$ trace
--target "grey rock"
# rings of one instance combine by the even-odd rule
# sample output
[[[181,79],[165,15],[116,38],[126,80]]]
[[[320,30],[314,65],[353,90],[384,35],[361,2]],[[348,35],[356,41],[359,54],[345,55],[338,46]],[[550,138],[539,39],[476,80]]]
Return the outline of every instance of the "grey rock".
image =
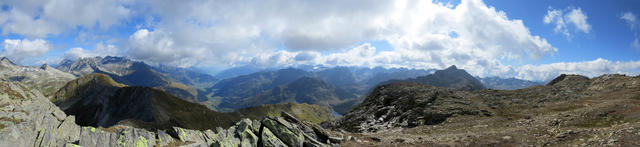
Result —
[[[287,147],[287,145],[283,142],[270,131],[267,127],[263,127],[261,136],[262,146],[267,147]]]
[[[157,139],[157,145],[160,146],[168,146],[169,144],[170,143],[175,141],[174,138],[173,138],[163,130],[158,130],[156,131]]]
[[[63,121],[57,129],[56,134],[56,140],[59,140],[58,145],[70,143],[79,141],[80,135],[80,131],[81,127],[74,123],[76,117],[72,116],[67,116],[67,118],[63,120]]]

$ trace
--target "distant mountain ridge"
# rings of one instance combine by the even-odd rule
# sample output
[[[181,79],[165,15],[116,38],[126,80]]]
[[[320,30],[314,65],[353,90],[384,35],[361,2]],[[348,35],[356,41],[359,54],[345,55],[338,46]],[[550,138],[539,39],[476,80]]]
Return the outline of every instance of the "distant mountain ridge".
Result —
[[[275,71],[259,72],[246,75],[238,76],[230,79],[226,79],[222,80],[212,87],[211,88],[214,92],[216,96],[224,97],[228,99],[234,99],[245,98],[249,97],[254,96],[272,88],[276,87],[280,85],[286,84],[296,80],[304,76],[312,76],[313,74],[309,72],[302,70],[292,68],[288,68]]]
[[[208,104],[219,110],[225,111],[262,104],[270,104],[291,102],[315,104],[334,106],[340,105],[339,113],[343,113],[363,95],[378,83],[371,77],[379,77],[387,79],[401,79],[407,77],[413,77],[421,75],[426,75],[427,71],[423,70],[399,69],[371,68],[339,67],[328,68],[309,70],[305,70],[294,68],[288,68],[277,70],[268,70],[234,77],[222,80],[207,90],[213,93],[213,104]],[[341,103],[347,103],[350,105],[344,105]],[[214,102],[219,100],[219,104]]]
[[[192,129],[208,129],[218,127],[227,127],[238,121],[242,118],[260,119],[268,115],[279,115],[281,111],[286,111],[301,118],[319,121],[324,121],[329,120],[333,117],[329,108],[325,107],[306,105],[293,105],[259,106],[240,110],[236,112],[224,113],[213,111],[202,105],[186,101],[164,92],[153,88],[136,86],[132,87],[117,83],[108,76],[104,74],[90,74],[71,81],[58,91],[55,96],[54,103],[60,107],[65,113],[76,116],[76,123],[81,125],[109,127],[114,125],[123,123],[136,127],[162,129],[168,129],[174,126]],[[263,111],[274,111],[270,113],[253,112],[258,110]]]
[[[478,90],[485,89],[484,85],[477,79],[462,69],[458,69],[455,65],[453,65],[443,70],[438,70],[434,73],[429,75],[416,77],[417,78],[412,78],[404,80],[391,80],[383,83],[407,82],[414,82],[420,84],[429,85],[439,87],[446,87],[464,90]]]
[[[358,97],[358,95],[340,88],[339,88],[320,79],[311,77],[302,77],[288,84],[271,89],[255,96],[232,103],[223,103],[222,106],[225,107],[231,106],[235,109],[253,106],[261,104],[271,104],[286,103],[290,102],[299,103],[313,104],[327,106],[335,105],[348,99],[354,99]]]
[[[3,56],[0,60],[0,80],[10,81],[15,82],[19,82],[31,88],[36,89],[42,92],[45,96],[50,98],[58,89],[62,87],[69,81],[75,79],[74,75],[60,71],[45,64],[39,67],[34,67],[24,66],[18,65],[14,63],[9,59]]]
[[[545,85],[541,82],[537,82],[512,78],[508,78],[490,77],[487,77],[483,78],[478,78],[481,82],[486,88],[501,90],[512,90],[525,88],[540,85]]]
[[[77,76],[82,76],[94,73],[101,73],[109,76],[116,81],[127,85],[153,87],[167,92],[184,99],[194,102],[198,102],[198,90],[190,86],[186,85],[175,79],[172,77],[187,77],[180,75],[170,76],[173,74],[163,73],[155,69],[151,66],[139,61],[135,61],[122,57],[117,57],[107,56],[105,57],[80,58],[75,60],[65,59],[58,65],[57,69],[66,72],[71,73]],[[191,78],[179,78],[188,80]],[[173,72],[176,73],[186,73],[184,72]]]

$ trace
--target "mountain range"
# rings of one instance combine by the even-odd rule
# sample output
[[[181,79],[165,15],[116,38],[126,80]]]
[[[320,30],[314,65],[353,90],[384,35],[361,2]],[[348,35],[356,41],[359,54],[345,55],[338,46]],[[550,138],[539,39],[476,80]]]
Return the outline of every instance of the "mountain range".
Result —
[[[143,128],[162,129],[167,129],[174,126],[191,129],[202,129],[220,127],[228,127],[243,118],[259,119],[266,116],[275,115],[280,114],[251,112],[251,110],[258,110],[265,111],[270,109],[281,110],[287,109],[292,114],[301,118],[308,118],[315,121],[324,121],[332,119],[333,117],[329,108],[304,105],[290,105],[258,106],[253,108],[243,109],[235,112],[223,113],[214,111],[209,109],[205,106],[195,103],[189,102],[159,90],[150,87],[130,86],[118,83],[105,74],[90,74],[69,82],[55,94],[53,101],[62,110],[67,114],[76,116],[76,123],[83,126],[108,127],[122,123],[126,123],[132,126]],[[295,113],[308,110],[314,113]]]
[[[636,138],[640,138],[640,118],[637,114],[640,109],[640,76],[604,75],[593,78],[577,75],[561,75],[545,84],[515,79],[477,78],[454,66],[441,70],[422,70],[395,68],[317,67],[270,69],[243,75],[238,74],[221,80],[215,77],[188,69],[163,65],[154,66],[120,57],[95,57],[63,61],[56,69],[46,65],[35,67],[17,65],[3,57],[0,62],[0,146],[100,146],[339,146],[468,146],[472,145],[485,146],[634,146],[640,143]],[[331,113],[345,114],[337,120]]]
[[[46,97],[50,97],[59,89],[64,86],[67,82],[76,78],[76,76],[56,69],[49,66],[50,65],[45,64],[40,67],[30,67],[17,65],[7,58],[3,57],[0,60],[0,79],[6,81],[19,82],[24,84],[43,93]]]
[[[542,82],[537,82],[512,78],[504,78],[494,77],[478,78],[480,77],[476,78],[487,88],[501,90],[510,90],[521,89],[530,87],[534,86],[543,85],[545,84]]]
[[[423,70],[410,70],[384,69],[376,68],[372,69],[366,68],[335,67],[311,71],[294,68],[288,68],[277,70],[268,70],[221,80],[212,87],[206,90],[213,93],[213,99],[219,103],[210,103],[214,109],[225,111],[232,111],[239,108],[254,106],[261,104],[272,104],[292,102],[323,105],[332,107],[337,106],[342,106],[338,109],[339,113],[343,113],[363,95],[370,91],[370,89],[376,85],[375,80],[359,76],[358,73],[368,73],[370,78],[381,77],[385,77],[382,79],[391,79],[418,76],[418,73],[428,73]]]
[[[48,82],[53,84],[23,82],[27,85],[33,85],[47,96],[51,96],[68,81],[78,76],[82,76],[94,73],[101,73],[107,75],[119,83],[131,86],[137,86],[152,87],[189,101],[204,104],[213,109],[228,112],[242,108],[267,104],[285,103],[290,102],[315,104],[333,107],[339,114],[344,114],[354,105],[363,100],[363,96],[369,93],[374,87],[380,83],[398,81],[410,81],[437,86],[472,89],[484,89],[476,80],[463,70],[458,69],[453,66],[446,70],[437,71],[400,68],[389,68],[323,67],[304,68],[305,70],[295,68],[273,69],[262,69],[250,66],[239,67],[221,72],[221,74],[226,73],[230,78],[220,80],[219,78],[193,70],[165,65],[152,66],[140,61],[135,61],[122,57],[107,56],[75,59],[66,59],[60,62],[56,68],[52,68],[45,64],[39,69],[47,69],[58,75],[49,77],[65,76],[67,78],[51,78],[60,81]],[[486,78],[481,80],[496,89],[514,89],[530,86],[532,82],[513,79]],[[23,67],[14,64],[7,59],[3,59],[6,71],[18,71],[22,68],[34,69],[29,71],[37,71],[35,67]],[[13,75],[7,75],[13,80],[23,80],[21,76],[30,77],[21,73],[13,72]],[[254,71],[258,72],[246,74]]]
[[[189,85],[185,85],[183,82],[192,83],[189,81],[196,81],[201,78],[215,80],[215,78],[209,76],[199,77],[198,76],[192,77],[188,75],[201,75],[203,74],[192,73],[188,70],[184,70],[180,72],[161,72],[149,65],[142,62],[129,60],[123,57],[116,57],[109,56],[105,57],[80,58],[75,60],[66,59],[61,62],[56,69],[73,74],[77,76],[84,76],[93,73],[100,73],[108,75],[117,82],[128,85],[135,86],[153,87],[167,92],[184,99],[194,102],[198,102],[198,90]],[[164,68],[160,67],[161,71],[173,71],[168,68]],[[202,81],[205,82],[215,82],[213,81]],[[199,83],[193,83],[197,85]],[[182,82],[178,80],[183,80]]]
[[[478,90],[485,89],[484,85],[477,79],[462,69],[458,69],[455,65],[453,65],[443,70],[439,70],[432,74],[424,76],[419,76],[419,77],[401,80],[391,80],[384,83],[405,82],[413,82],[421,84],[434,86],[441,87],[446,87],[464,90]]]

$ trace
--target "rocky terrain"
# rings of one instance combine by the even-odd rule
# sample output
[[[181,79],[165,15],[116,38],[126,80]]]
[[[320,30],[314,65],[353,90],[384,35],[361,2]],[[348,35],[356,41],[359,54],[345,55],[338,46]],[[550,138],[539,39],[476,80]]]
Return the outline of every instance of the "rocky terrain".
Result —
[[[0,79],[5,79],[3,80],[10,81],[19,82],[29,87],[30,88],[35,89],[43,93],[47,97],[51,97],[56,91],[67,83],[67,82],[76,78],[74,75],[60,71],[45,64],[40,67],[33,67],[23,66],[15,64],[7,58],[3,57],[0,60]]]
[[[74,80],[74,76],[45,65],[39,68],[19,66],[4,58],[0,65],[2,76],[0,80],[0,146],[242,146],[640,146],[640,80],[640,76],[607,75],[591,78],[578,75],[560,75],[547,84],[514,90],[485,89],[479,81],[464,71],[453,66],[430,75],[404,80],[392,80],[376,87],[364,98],[354,98],[366,85],[367,78],[353,76],[365,72],[343,67],[312,72],[292,68],[257,73],[224,80],[207,90],[209,95],[224,96],[225,92],[231,97],[206,99],[210,102],[239,105],[229,112],[218,112],[200,104],[174,96],[166,89],[132,85],[118,81],[148,74],[159,75],[137,80],[155,80],[159,77],[171,81],[192,75],[170,67],[152,67],[113,57],[103,58],[87,58],[81,62],[63,62],[74,69],[69,71],[82,76]],[[508,82],[499,82],[493,85],[521,86],[522,81]],[[332,110],[344,112],[344,116],[334,120]],[[208,77],[182,78],[182,82],[197,81]],[[342,76],[340,80],[325,80],[333,76]],[[238,100],[234,103],[224,103],[225,100]],[[140,72],[146,74],[130,74]]]
[[[346,133],[345,136],[352,136],[344,146],[387,146],[391,145],[412,146],[636,146],[640,145],[640,112],[640,76],[632,77],[621,75],[604,75],[592,79],[576,75],[562,75],[544,86],[538,86],[517,90],[492,90],[464,91],[406,83],[397,83],[379,86],[370,96],[340,119],[324,125],[335,129],[353,133]]]
[[[414,127],[422,125],[428,125],[439,124],[443,122],[449,117],[456,115],[492,115],[487,110],[481,111],[481,106],[479,104],[471,102],[471,93],[448,88],[428,86],[414,83],[407,82],[405,83],[394,83],[380,86],[375,89],[363,102],[343,116],[339,123],[335,126],[350,132],[375,132],[379,130],[388,129],[399,127]]]
[[[283,113],[283,117],[267,117],[260,121],[244,119],[225,129],[218,127],[214,129],[198,130],[192,130],[175,127],[159,130],[148,130],[121,125],[105,128],[84,127],[75,124],[75,117],[67,115],[36,90],[31,90],[19,83],[0,81],[0,146],[134,146],[304,146],[324,146],[333,145],[343,139],[334,137],[322,128],[312,123],[299,120],[287,113]]]

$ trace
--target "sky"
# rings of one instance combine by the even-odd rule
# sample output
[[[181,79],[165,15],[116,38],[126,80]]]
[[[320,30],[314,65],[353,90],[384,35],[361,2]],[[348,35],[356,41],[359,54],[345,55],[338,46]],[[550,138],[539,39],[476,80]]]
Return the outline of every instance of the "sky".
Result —
[[[72,59],[99,56],[122,56],[152,64],[161,64],[200,69],[212,72],[238,66],[280,67],[302,65],[381,67],[400,67],[422,69],[441,69],[453,65],[466,70],[473,75],[481,77],[515,77],[521,79],[539,81],[548,80],[562,73],[585,75],[589,77],[617,73],[637,76],[640,72],[640,1],[628,0],[603,1],[589,0],[550,0],[532,1],[510,0],[439,0],[435,1],[419,0],[331,0],[319,1],[297,0],[288,1],[274,0],[186,0],[182,1],[164,0],[146,1],[134,0],[1,0],[0,5],[0,56],[7,57],[19,64],[36,66],[45,63],[54,65],[67,58]]]

